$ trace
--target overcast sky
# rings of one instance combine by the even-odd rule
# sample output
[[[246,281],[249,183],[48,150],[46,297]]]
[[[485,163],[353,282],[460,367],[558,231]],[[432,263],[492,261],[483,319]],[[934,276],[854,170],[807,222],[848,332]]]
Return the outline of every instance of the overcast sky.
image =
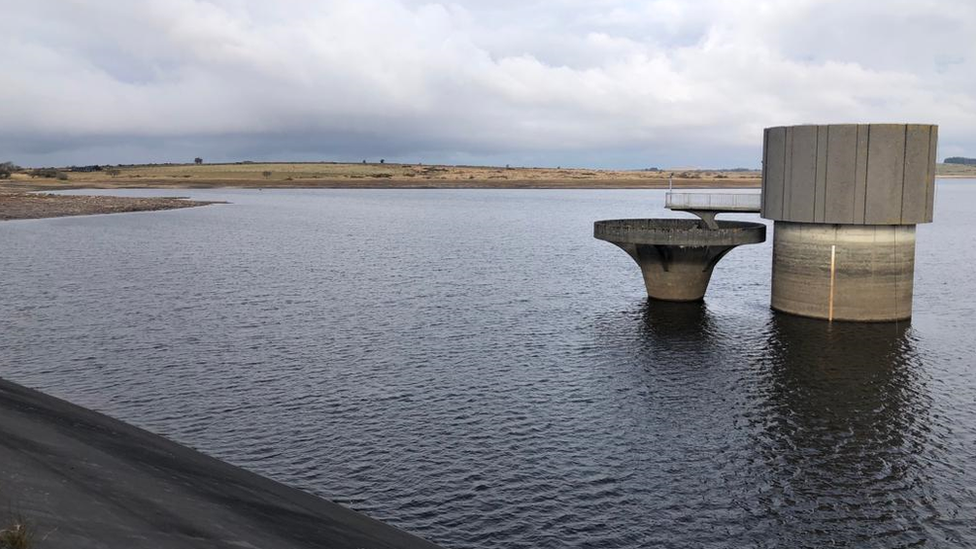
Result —
[[[189,161],[200,155],[208,161],[265,160],[357,160],[635,168],[655,166],[759,167],[763,127],[799,123],[912,122],[940,124],[940,156],[976,155],[976,3],[971,0],[640,0],[464,0],[453,2],[391,0],[0,0],[0,159],[30,165]]]

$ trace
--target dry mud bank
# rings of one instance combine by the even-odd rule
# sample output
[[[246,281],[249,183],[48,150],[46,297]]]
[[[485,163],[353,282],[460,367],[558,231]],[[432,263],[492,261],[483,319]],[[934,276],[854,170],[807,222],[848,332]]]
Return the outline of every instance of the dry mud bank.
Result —
[[[191,201],[178,198],[137,198],[127,197],[36,194],[17,192],[0,193],[0,220],[32,219],[84,215],[163,210],[185,208],[207,205],[214,202]]]

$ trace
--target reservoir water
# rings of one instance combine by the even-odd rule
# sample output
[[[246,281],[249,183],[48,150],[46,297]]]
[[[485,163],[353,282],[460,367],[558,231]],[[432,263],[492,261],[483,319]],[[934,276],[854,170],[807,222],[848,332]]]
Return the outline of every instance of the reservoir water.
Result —
[[[342,503],[451,548],[958,547],[976,543],[976,181],[938,182],[935,223],[918,227],[915,316],[911,323],[860,325],[803,320],[769,311],[770,244],[739,247],[719,264],[703,305],[648,302],[637,266],[620,250],[591,236],[597,219],[665,216],[662,191],[446,190],[182,190],[178,193],[232,204],[176,211],[0,223],[0,376],[101,411],[278,480]],[[175,194],[156,191],[114,191],[129,195]]]

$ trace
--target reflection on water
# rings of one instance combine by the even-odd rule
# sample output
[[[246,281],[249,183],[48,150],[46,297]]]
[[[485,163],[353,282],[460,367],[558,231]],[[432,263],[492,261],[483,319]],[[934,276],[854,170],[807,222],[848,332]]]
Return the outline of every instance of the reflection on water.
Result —
[[[703,304],[649,301],[631,260],[592,238],[593,219],[665,215],[661,191],[191,191],[193,197],[234,203],[217,208],[0,224],[0,375],[109,413],[263,474],[340,502],[452,548],[497,549],[771,547],[955,547],[976,545],[976,368],[974,285],[969,266],[976,263],[976,247],[957,244],[970,236],[976,187],[940,185],[937,223],[920,228],[914,325],[830,323],[774,314],[768,310],[770,243],[738,248],[722,261]]]
[[[798,547],[856,546],[895,547],[967,539],[958,527],[958,502],[947,496],[931,464],[945,430],[933,417],[925,366],[916,349],[914,333],[909,324],[837,324],[767,312],[764,323],[751,330],[710,311],[706,304],[664,303],[650,300],[642,306],[632,358],[644,375],[635,382],[646,387],[642,425],[659,430],[636,452],[645,454],[638,475],[649,483],[673,482],[670,504],[655,510],[668,516],[695,508],[694,543],[669,542],[673,547],[713,543],[717,546]],[[682,464],[663,473],[656,467],[662,446]],[[674,497],[702,497],[702,505],[681,506]],[[654,512],[649,527],[667,529]],[[723,531],[722,541],[713,540],[708,532]],[[649,538],[653,543],[667,543],[665,538]],[[696,486],[688,493],[682,487]]]
[[[659,344],[666,345],[680,344],[689,342],[700,343],[706,339],[711,332],[711,321],[707,307],[703,301],[691,302],[668,302],[648,298],[642,309],[643,326],[647,337],[651,338]]]
[[[923,525],[933,506],[923,452],[929,443],[930,417],[922,364],[914,348],[909,324],[834,324],[776,313],[770,320],[767,343],[768,357],[762,365],[768,401],[763,407],[763,429],[755,434],[766,465],[771,489],[763,498],[764,514],[781,517],[785,529],[795,531],[798,540],[822,537],[827,524],[832,541],[850,544],[897,536],[900,544],[926,541]],[[817,517],[815,524],[803,518],[812,515]]]

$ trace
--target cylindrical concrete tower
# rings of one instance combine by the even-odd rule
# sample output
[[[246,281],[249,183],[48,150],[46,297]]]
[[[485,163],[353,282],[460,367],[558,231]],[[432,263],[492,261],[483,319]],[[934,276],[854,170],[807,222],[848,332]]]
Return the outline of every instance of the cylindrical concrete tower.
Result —
[[[865,124],[777,127],[765,129],[761,216],[774,222],[771,306],[776,310],[820,319],[858,321],[891,321],[911,318],[914,275],[915,224],[932,222],[937,134],[936,125]]]

